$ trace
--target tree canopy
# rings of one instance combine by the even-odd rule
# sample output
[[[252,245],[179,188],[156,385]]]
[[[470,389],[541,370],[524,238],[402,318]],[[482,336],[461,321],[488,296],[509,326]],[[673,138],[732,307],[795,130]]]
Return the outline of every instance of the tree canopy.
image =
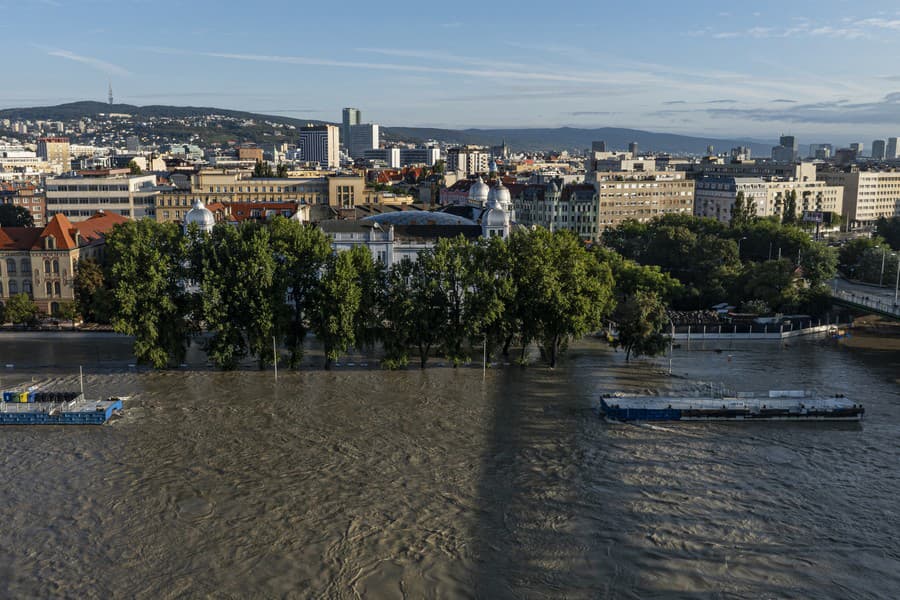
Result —
[[[34,227],[34,221],[32,216],[28,209],[21,205],[5,204],[0,204],[0,227]]]

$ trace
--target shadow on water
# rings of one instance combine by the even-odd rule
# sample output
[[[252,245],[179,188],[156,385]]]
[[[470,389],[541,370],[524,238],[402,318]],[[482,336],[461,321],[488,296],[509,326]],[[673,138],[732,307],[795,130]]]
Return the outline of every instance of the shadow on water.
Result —
[[[684,390],[684,381],[666,378],[652,361],[626,367],[617,356],[591,348],[581,348],[555,371],[537,367],[490,373],[486,387],[493,412],[479,480],[473,554],[475,559],[474,593],[477,598],[651,598],[866,597],[859,589],[887,589],[875,584],[897,564],[888,537],[876,524],[854,517],[883,505],[896,483],[893,478],[877,484],[860,474],[882,468],[883,458],[866,454],[873,442],[860,425],[781,424],[753,427],[724,424],[623,425],[603,422],[590,410],[599,392],[618,390],[633,392]],[[753,364],[723,380],[734,387],[757,371]]]

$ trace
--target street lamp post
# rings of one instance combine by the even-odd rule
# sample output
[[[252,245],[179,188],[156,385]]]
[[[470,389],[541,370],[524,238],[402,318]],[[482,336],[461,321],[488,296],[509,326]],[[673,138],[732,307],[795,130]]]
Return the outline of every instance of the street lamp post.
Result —
[[[898,253],[897,258],[897,273],[895,287],[894,306],[896,307],[898,304],[898,293],[900,293],[900,253]]]
[[[885,262],[886,258],[886,248],[883,248],[881,271],[880,277],[879,286],[883,287],[884,281]]]
[[[741,258],[741,251],[742,241],[746,240],[748,238],[745,236],[741,237],[738,241],[738,253],[739,261]]]

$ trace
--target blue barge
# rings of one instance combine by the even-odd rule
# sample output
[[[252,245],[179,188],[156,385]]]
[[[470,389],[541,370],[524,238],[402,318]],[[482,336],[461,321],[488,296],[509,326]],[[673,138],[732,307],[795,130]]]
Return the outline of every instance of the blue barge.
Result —
[[[614,395],[600,398],[600,411],[608,418],[618,421],[817,421],[861,421],[865,412],[863,406],[841,395],[830,397],[819,396],[807,391],[771,391],[767,394],[741,393],[717,396],[666,397]]]
[[[70,402],[38,402],[22,403],[4,402],[0,403],[0,425],[102,425],[109,421],[112,416],[123,409],[122,398],[113,398],[103,401],[89,401],[80,396]]]

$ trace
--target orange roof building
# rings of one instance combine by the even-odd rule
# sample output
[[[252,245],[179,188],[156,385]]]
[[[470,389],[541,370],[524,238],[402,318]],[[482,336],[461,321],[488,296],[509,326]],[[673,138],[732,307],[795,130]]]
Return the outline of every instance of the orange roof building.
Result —
[[[73,223],[63,214],[55,214],[45,227],[0,227],[0,299],[6,302],[11,296],[22,293],[29,294],[41,310],[48,314],[57,314],[61,303],[74,301],[74,269],[79,260],[90,258],[98,261],[102,260],[106,234],[116,225],[130,220],[118,214],[100,211],[83,221]]]

